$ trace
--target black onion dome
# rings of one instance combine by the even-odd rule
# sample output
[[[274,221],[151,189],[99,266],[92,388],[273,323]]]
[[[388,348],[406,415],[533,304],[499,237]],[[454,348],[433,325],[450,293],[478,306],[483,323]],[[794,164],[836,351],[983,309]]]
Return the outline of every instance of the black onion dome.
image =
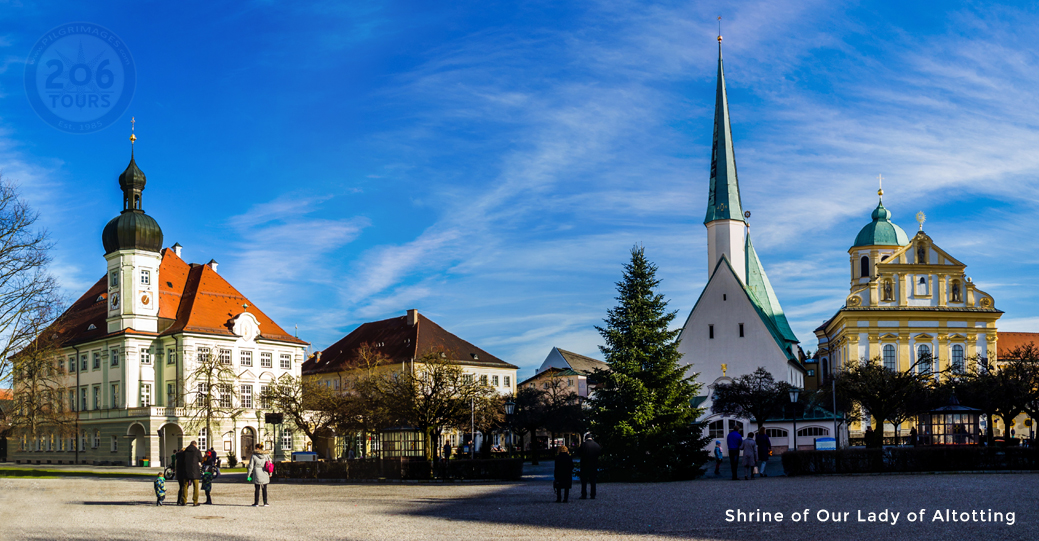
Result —
[[[121,250],[134,249],[155,252],[160,252],[164,235],[155,219],[145,214],[142,208],[142,195],[147,179],[132,157],[129,165],[119,177],[119,183],[124,195],[123,210],[121,214],[110,221],[103,230],[102,239],[106,255]]]
[[[156,221],[142,211],[128,210],[111,220],[103,230],[102,239],[106,255],[120,250],[135,249],[154,252],[158,252],[162,249],[163,235],[161,229]]]
[[[122,174],[120,174],[119,179],[120,188],[125,191],[127,188],[143,190],[146,184],[146,177],[142,170],[136,165],[133,155],[129,164]]]

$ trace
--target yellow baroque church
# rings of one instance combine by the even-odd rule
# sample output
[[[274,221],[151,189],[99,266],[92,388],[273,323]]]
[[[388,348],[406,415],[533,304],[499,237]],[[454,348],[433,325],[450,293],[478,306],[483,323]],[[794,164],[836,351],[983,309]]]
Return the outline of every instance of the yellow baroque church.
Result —
[[[879,357],[887,368],[906,370],[928,355],[934,360],[918,364],[915,370],[936,372],[948,369],[963,371],[974,357],[995,362],[997,354],[997,321],[1003,312],[995,308],[994,298],[977,287],[965,273],[966,265],[943,250],[923,231],[924,215],[918,214],[920,229],[911,240],[902,228],[892,222],[890,211],[884,207],[882,197],[872,214],[872,221],[861,229],[848,252],[850,267],[850,290],[844,307],[814,331],[818,339],[818,384],[823,384],[846,362]]]

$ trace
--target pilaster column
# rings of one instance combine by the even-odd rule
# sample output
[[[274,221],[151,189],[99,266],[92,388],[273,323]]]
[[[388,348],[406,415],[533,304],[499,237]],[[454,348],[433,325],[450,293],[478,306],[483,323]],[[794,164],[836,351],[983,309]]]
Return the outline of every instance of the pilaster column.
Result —
[[[939,371],[948,367],[951,359],[950,343],[948,334],[942,333],[938,335],[938,342],[939,346],[937,354],[937,370]]]
[[[947,304],[946,287],[946,275],[938,275],[937,280],[937,288],[936,297],[938,306],[944,306]]]
[[[908,369],[911,364],[910,349],[910,342],[909,344],[910,337],[908,332],[900,332],[898,340],[898,354],[897,365],[900,371],[904,371]]]
[[[868,334],[867,356],[868,359],[872,359],[875,357],[880,356],[881,352],[879,341],[879,334]]]
[[[907,297],[908,295],[906,275],[905,273],[895,273],[895,288],[899,306],[902,307],[907,306]]]

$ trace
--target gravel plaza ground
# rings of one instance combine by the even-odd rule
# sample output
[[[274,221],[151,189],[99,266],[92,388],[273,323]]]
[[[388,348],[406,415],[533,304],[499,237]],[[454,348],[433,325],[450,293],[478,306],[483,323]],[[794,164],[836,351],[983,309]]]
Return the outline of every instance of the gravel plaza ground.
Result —
[[[238,474],[225,475],[214,485],[215,506],[155,507],[150,478],[125,479],[0,477],[0,540],[191,539],[538,539],[567,540],[602,539],[910,539],[1036,539],[1039,535],[1039,474],[981,474],[838,476],[810,478],[773,477],[739,482],[711,477],[691,482],[655,484],[603,484],[596,500],[573,500],[568,505],[556,504],[548,482],[539,474],[517,483],[473,484],[398,483],[334,484],[273,484],[269,487],[271,508],[252,508],[252,487]],[[1015,513],[1014,524],[986,522],[933,522],[934,511],[948,509],[960,511],[987,510]],[[756,511],[783,512],[783,522],[726,522],[726,511]],[[895,525],[857,522],[857,514],[885,511],[901,513]],[[847,522],[819,522],[819,510],[847,513]],[[793,522],[790,514],[809,509],[809,521]],[[905,515],[925,509],[925,520],[910,522]],[[175,483],[169,482],[167,502],[176,500]]]

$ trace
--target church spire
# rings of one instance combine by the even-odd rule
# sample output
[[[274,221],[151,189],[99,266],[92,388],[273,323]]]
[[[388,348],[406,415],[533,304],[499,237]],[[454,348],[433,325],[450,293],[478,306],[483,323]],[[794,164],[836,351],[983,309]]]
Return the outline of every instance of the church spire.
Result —
[[[718,39],[719,54],[718,63],[716,105],[713,140],[709,195],[705,224],[717,220],[735,220],[744,221],[742,213],[734,154],[724,75],[722,56],[721,35]]]

